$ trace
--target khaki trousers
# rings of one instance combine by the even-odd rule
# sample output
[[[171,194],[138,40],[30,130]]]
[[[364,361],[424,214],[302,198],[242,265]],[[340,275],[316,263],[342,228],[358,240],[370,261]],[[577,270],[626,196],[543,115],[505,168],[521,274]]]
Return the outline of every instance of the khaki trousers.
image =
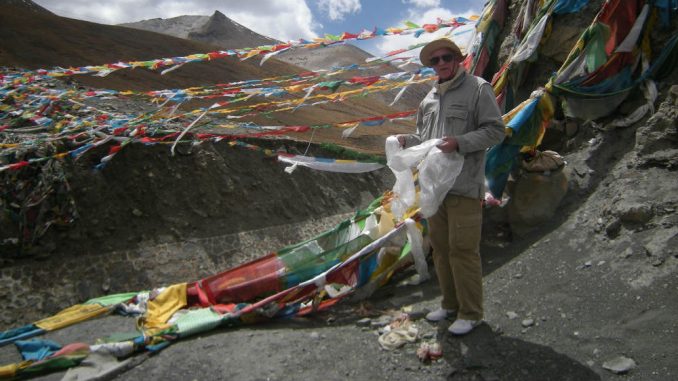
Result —
[[[429,218],[430,236],[433,252],[432,256],[443,298],[441,304],[443,309],[458,310],[457,317],[466,320],[481,320],[483,316],[482,265],[479,250],[482,222],[482,208],[480,200],[448,194],[439,208],[436,214]]]

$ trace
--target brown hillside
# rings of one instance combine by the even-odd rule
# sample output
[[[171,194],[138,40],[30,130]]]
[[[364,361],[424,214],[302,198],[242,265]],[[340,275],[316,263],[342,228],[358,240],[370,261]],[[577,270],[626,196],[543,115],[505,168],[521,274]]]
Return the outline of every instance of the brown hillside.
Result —
[[[21,67],[30,69],[93,65],[123,61],[155,59],[165,57],[174,57],[220,50],[215,46],[151,32],[123,27],[104,25],[46,14],[32,12],[26,8],[9,5],[0,8],[0,40],[5,42],[0,50],[0,65]],[[182,88],[299,73],[305,70],[299,67],[272,59],[260,67],[258,58],[241,61],[236,58],[226,58],[210,62],[189,64],[164,76],[146,69],[121,70],[103,78],[81,75],[72,78],[86,85],[100,88],[146,90],[169,88]],[[276,123],[314,125],[352,120],[363,117],[387,114],[402,111],[403,105],[398,111],[372,96],[329,106],[309,107],[301,108],[293,114],[274,113],[271,119],[249,119],[261,123]],[[378,136],[361,139],[341,139],[341,131],[334,129],[324,129],[315,133],[314,142],[326,140],[364,151],[382,152],[385,136],[397,131],[387,125],[378,128],[363,129],[356,136],[365,133]],[[310,139],[310,134],[295,137],[304,140]],[[265,102],[261,99],[254,99],[254,103]]]
[[[4,41],[0,53],[0,65],[24,67],[30,69],[42,68],[93,65],[122,61],[143,60],[181,56],[218,50],[214,46],[151,32],[116,26],[104,25],[47,14],[31,12],[26,8],[9,5],[0,8],[0,40]],[[127,70],[102,79],[78,75],[77,80],[89,85],[117,89],[129,88],[141,90],[202,85],[266,76],[296,73],[302,71],[295,66],[273,61],[262,68],[254,61],[241,62],[233,57],[214,62],[190,64],[165,76],[146,70]]]

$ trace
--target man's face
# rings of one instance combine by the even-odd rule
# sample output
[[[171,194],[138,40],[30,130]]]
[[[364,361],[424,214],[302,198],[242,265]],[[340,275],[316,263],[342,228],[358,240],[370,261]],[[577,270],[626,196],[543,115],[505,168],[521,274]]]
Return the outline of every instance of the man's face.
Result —
[[[441,82],[451,79],[456,73],[459,67],[460,59],[453,51],[447,48],[441,48],[432,52],[430,56],[431,66],[439,77]]]

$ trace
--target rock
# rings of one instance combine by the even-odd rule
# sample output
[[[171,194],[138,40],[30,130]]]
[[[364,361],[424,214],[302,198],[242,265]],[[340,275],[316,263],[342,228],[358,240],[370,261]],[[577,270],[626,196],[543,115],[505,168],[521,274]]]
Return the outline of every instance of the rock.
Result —
[[[419,320],[425,317],[430,311],[426,309],[423,310],[408,312],[408,315],[409,319],[414,321]]]
[[[357,321],[356,322],[356,326],[363,327],[367,327],[371,325],[371,319],[369,318],[364,318]]]
[[[619,211],[619,217],[622,222],[632,223],[643,224],[649,221],[653,216],[653,212],[651,206],[647,205],[632,205],[624,209]]]
[[[516,312],[512,311],[508,311],[507,313],[506,311],[506,315],[508,319],[512,320],[518,317],[518,314]]]
[[[656,258],[652,261],[651,265],[655,267],[659,267],[660,266],[664,263],[665,259],[660,257],[657,258]]]
[[[615,358],[604,362],[602,366],[603,368],[612,372],[616,374],[622,374],[627,372],[636,367],[636,363],[633,359],[623,356],[619,356]]]
[[[370,325],[372,328],[378,328],[383,327],[390,324],[392,320],[391,316],[385,315],[383,315],[378,318],[373,320],[371,320]]]
[[[132,214],[137,217],[141,217],[143,214],[139,209],[135,208],[132,210]]]
[[[605,231],[606,235],[610,238],[616,238],[619,234],[621,230],[622,224],[620,218],[616,218],[605,227]]]
[[[579,130],[579,125],[575,119],[567,119],[565,123],[565,132],[567,137],[572,137],[576,135]]]
[[[467,356],[469,351],[469,347],[462,342],[460,342],[460,351],[461,355],[465,357]]]
[[[554,216],[556,210],[567,192],[568,186],[568,178],[563,170],[553,171],[549,176],[541,173],[524,173],[516,182],[511,193],[511,200],[508,204],[507,208],[509,224],[513,233],[518,236],[523,236],[533,229],[551,220]]]
[[[559,25],[558,33],[553,33],[546,40],[540,50],[540,55],[551,58],[559,62],[564,62],[568,55],[570,49],[566,48],[574,45],[577,41],[581,33],[581,27],[577,25],[563,23],[563,25]]]
[[[320,337],[319,333],[314,331],[315,332],[311,332],[309,335],[310,338],[316,340],[320,338]]]
[[[526,319],[524,319],[521,323],[522,326],[526,328],[534,325],[534,319],[530,318]]]

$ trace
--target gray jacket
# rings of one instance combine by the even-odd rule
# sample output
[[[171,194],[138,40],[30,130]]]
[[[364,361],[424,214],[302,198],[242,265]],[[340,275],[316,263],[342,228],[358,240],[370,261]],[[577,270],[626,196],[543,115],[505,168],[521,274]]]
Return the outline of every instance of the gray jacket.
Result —
[[[484,171],[485,167],[485,153],[487,149],[503,140],[505,135],[505,127],[491,85],[481,78],[468,74],[461,68],[462,72],[448,83],[436,84],[419,105],[417,117],[417,133],[406,136],[406,146],[413,146],[430,139],[454,136],[458,142],[458,150],[465,158],[462,170],[449,193],[472,198],[483,199],[485,191]]]

